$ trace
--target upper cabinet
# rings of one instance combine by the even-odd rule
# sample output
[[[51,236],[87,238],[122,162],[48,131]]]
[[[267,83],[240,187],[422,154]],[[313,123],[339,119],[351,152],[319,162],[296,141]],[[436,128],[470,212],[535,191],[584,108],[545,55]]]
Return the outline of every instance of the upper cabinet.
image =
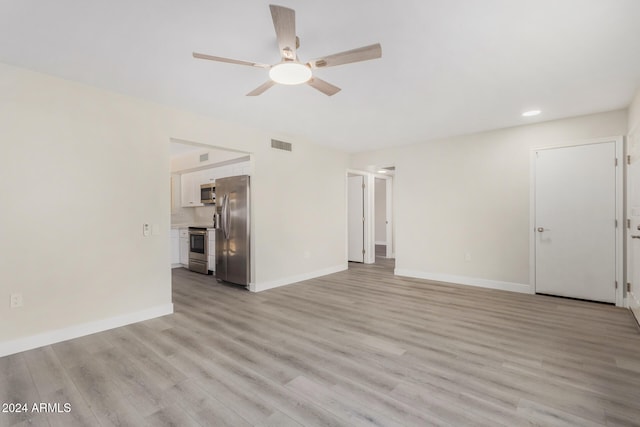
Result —
[[[194,207],[205,206],[200,201],[200,188],[201,184],[214,183],[216,179],[230,176],[243,175],[250,175],[250,165],[249,160],[237,163],[216,167],[209,168],[193,172],[180,174],[181,196],[181,207]]]
[[[181,175],[181,203],[182,207],[192,207],[205,206],[200,201],[200,186],[202,183],[202,171],[197,171],[195,172],[185,173]]]
[[[201,171],[200,170],[201,176],[201,183],[204,184],[215,183],[215,179],[221,177],[220,174],[219,168],[208,168],[210,169],[205,169]]]

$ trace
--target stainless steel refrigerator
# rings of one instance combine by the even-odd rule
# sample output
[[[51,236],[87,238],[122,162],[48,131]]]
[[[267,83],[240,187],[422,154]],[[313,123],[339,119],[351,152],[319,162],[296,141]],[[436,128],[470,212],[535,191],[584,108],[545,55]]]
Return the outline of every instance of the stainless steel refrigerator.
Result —
[[[215,275],[218,280],[248,286],[250,282],[250,177],[245,175],[216,179],[215,183],[216,187],[215,248]]]

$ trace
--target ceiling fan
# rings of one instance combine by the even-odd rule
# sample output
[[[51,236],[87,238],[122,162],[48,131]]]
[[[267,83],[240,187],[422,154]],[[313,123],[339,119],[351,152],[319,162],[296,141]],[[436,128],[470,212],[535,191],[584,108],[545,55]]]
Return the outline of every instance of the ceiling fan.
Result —
[[[272,65],[208,55],[194,52],[192,57],[196,58],[268,69],[270,79],[246,95],[248,96],[258,96],[276,84],[295,85],[305,83],[331,97],[342,89],[312,75],[314,69],[334,66],[380,58],[382,53],[379,43],[322,57],[303,63],[299,60],[296,51],[299,46],[299,39],[296,35],[295,24],[295,10],[277,5],[269,5],[282,60],[276,64]]]

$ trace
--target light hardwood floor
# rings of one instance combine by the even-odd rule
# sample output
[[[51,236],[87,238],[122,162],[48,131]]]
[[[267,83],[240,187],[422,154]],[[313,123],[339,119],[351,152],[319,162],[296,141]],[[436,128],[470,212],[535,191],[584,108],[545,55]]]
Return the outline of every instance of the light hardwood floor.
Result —
[[[72,410],[69,414],[0,414],[0,426],[17,425],[88,426],[98,425],[255,426],[428,426],[432,425],[507,426],[541,425],[610,426],[640,425],[640,333],[628,310],[594,303],[435,283],[392,276],[392,262],[380,259],[376,265],[353,264],[347,271],[254,295],[237,287],[217,284],[213,278],[180,269],[173,270],[175,314],[0,359],[0,402],[70,402]]]

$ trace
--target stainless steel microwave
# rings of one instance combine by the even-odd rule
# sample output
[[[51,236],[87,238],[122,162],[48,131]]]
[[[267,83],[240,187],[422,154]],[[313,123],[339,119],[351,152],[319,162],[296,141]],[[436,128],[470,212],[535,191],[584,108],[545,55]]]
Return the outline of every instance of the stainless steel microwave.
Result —
[[[207,183],[200,186],[200,198],[202,204],[215,204],[216,195],[215,194],[215,183]]]

